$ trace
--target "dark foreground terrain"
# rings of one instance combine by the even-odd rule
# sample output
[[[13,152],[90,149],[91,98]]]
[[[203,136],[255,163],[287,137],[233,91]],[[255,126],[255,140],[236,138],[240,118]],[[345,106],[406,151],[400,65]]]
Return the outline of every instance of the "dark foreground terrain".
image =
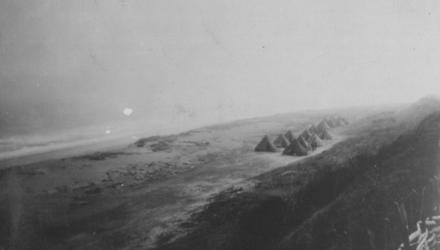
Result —
[[[0,249],[174,249],[178,250],[305,249],[396,249],[400,243],[399,226],[395,202],[405,203],[411,227],[420,217],[421,189],[437,174],[440,130],[440,102],[435,99],[425,99],[413,105],[395,107],[299,113],[254,119],[198,129],[176,135],[152,137],[116,147],[111,151],[92,152],[71,157],[51,155],[50,159],[23,165],[0,165]],[[253,149],[263,135],[275,136],[289,129],[297,134],[310,124],[315,124],[330,113],[344,116],[354,122],[349,126],[331,131],[333,138],[309,156],[284,156],[280,153],[255,153]],[[432,197],[425,201],[427,207],[434,201]]]
[[[306,157],[282,156],[281,151],[274,153],[255,153],[254,148],[263,135],[268,134],[271,138],[289,129],[298,135],[307,125],[316,123],[330,112],[316,112],[298,113],[251,119],[192,130],[181,134],[165,136],[154,136],[120,145],[113,145],[110,150],[104,145],[100,151],[66,156],[66,151],[55,151],[38,157],[24,158],[0,163],[0,248],[11,249],[149,249],[155,246],[156,242],[175,234],[174,228],[203,206],[211,196],[230,186],[251,187],[253,183],[247,183],[247,179],[276,168],[318,154],[347,137],[334,130],[334,139],[326,141],[324,145]],[[88,147],[80,148],[82,152]],[[40,161],[32,162],[35,158]],[[45,155],[51,156],[43,159]]]
[[[440,112],[435,112],[438,108],[437,101],[424,100],[403,111],[376,115],[359,121],[346,133],[356,135],[315,157],[274,170],[254,178],[255,184],[254,188],[245,190],[237,188],[231,188],[212,198],[210,203],[200,212],[194,215],[180,227],[188,233],[172,241],[173,235],[163,238],[159,249],[163,250],[180,249],[196,250],[215,249],[221,250],[316,249],[397,249],[401,242],[401,225],[395,204],[400,203],[405,205],[411,232],[416,229],[413,225],[426,213],[426,208],[432,207],[438,200],[438,196],[422,197],[424,187],[439,173],[440,159]]]

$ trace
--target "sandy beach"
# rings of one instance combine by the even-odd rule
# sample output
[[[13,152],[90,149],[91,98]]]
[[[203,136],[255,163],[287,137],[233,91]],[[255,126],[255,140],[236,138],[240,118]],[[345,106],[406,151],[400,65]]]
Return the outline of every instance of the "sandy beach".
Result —
[[[281,152],[273,153],[254,153],[253,148],[263,134],[268,134],[272,137],[291,128],[297,134],[307,125],[318,121],[318,116],[282,116],[277,119],[269,118],[245,121],[193,130],[182,134],[149,138],[143,147],[137,147],[132,139],[116,140],[105,145],[97,143],[46,152],[23,158],[19,162],[9,161],[10,165],[21,163],[2,172],[2,190],[1,197],[9,201],[7,207],[1,207],[7,212],[16,203],[19,208],[14,210],[13,223],[17,224],[15,234],[26,235],[18,244],[28,246],[32,244],[41,245],[40,239],[45,239],[41,247],[55,248],[67,245],[76,248],[86,244],[100,248],[106,246],[109,239],[119,242],[111,245],[121,249],[143,249],[153,247],[155,241],[203,206],[212,195],[233,185],[253,185],[242,181],[264,172],[308,157],[283,156]],[[314,155],[327,149],[344,138],[336,136],[332,141],[325,141],[325,145],[312,153]],[[56,237],[52,237],[53,232],[62,233]]]

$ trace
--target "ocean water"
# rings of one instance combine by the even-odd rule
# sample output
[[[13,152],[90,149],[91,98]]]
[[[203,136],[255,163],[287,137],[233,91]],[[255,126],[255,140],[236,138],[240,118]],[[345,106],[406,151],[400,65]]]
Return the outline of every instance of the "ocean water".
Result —
[[[0,161],[32,155],[71,149],[71,148],[97,150],[109,145],[121,145],[133,143],[140,138],[151,136],[160,135],[173,134],[183,132],[193,128],[208,124],[182,122],[164,124],[156,121],[144,121],[136,123],[126,123],[85,127],[72,130],[64,131],[51,134],[39,135],[25,135],[3,136],[0,140]],[[84,150],[77,150],[75,152],[83,152]]]

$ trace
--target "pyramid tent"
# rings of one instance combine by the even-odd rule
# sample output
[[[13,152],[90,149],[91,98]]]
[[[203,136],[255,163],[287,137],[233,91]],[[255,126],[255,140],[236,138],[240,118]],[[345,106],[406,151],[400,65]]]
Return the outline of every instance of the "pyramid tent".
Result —
[[[291,130],[288,130],[284,135],[286,139],[290,142],[292,142],[295,138],[295,137]]]
[[[268,136],[266,135],[265,135],[258,144],[255,148],[255,151],[258,152],[276,152],[276,148],[275,147],[271,142]]]
[[[331,140],[332,138],[332,137],[329,133],[327,129],[322,128],[322,130],[321,128],[317,134],[318,135],[320,139],[325,140]]]
[[[307,130],[312,134],[316,134],[318,131],[318,130],[317,126],[313,125],[312,125],[310,126],[309,126]]]
[[[344,125],[340,118],[342,118],[337,116],[333,116],[330,118],[335,126],[335,127],[339,127]]]
[[[342,117],[337,117],[337,119],[339,122],[341,126],[345,126],[349,124],[349,122],[345,119]]]
[[[326,130],[330,128],[326,121],[327,120],[322,120],[317,126],[317,128],[316,126],[317,132],[316,131],[317,135],[320,131],[320,130],[324,129]]]
[[[337,126],[337,123],[336,125],[333,119],[329,117],[330,118],[326,118],[325,120],[327,124],[329,127],[329,128],[333,128]]]
[[[273,143],[276,147],[283,148],[287,147],[289,144],[289,142],[287,138],[282,134],[280,134],[274,141]]]
[[[312,136],[312,133],[308,130],[304,130],[301,134],[300,136],[302,137],[307,141],[309,141]]]
[[[320,138],[315,134],[313,134],[311,138],[310,137],[309,142],[313,149],[316,149],[317,147],[321,147],[323,144]]]
[[[311,151],[312,149],[312,147],[308,141],[302,136],[302,135],[298,137],[297,140],[301,146],[302,145],[307,151]]]
[[[293,139],[290,145],[284,149],[286,150],[283,151],[283,155],[302,156],[304,156],[308,154],[308,150],[301,145],[298,140],[294,139]]]

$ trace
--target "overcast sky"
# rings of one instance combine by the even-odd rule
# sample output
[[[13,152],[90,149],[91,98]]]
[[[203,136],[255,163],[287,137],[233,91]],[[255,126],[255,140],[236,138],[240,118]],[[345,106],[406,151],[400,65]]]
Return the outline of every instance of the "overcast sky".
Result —
[[[91,121],[119,119],[124,106],[133,108],[137,117],[166,122],[176,122],[176,116],[197,121],[218,121],[312,108],[403,102],[413,101],[424,95],[440,93],[440,14],[438,0],[369,0],[314,0],[295,1],[289,0],[100,0],[1,0],[0,5],[0,110],[3,121],[12,116],[18,122],[28,122],[22,116],[40,119],[38,126],[52,125],[67,119]]]

